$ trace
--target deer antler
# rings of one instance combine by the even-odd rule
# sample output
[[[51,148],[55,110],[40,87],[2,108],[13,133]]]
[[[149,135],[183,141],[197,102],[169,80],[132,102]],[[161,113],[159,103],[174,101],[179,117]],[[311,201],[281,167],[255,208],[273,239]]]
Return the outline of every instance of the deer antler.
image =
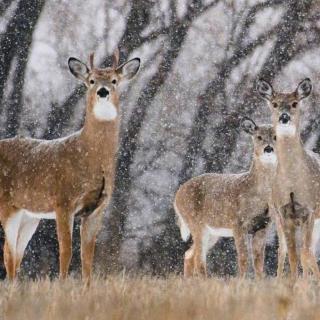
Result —
[[[89,59],[89,63],[91,71],[93,68],[94,70],[94,52],[92,52],[91,54],[90,52]]]
[[[113,69],[116,69],[119,63],[119,58],[120,52],[118,47],[117,47],[114,52],[113,55],[113,66],[112,64]]]

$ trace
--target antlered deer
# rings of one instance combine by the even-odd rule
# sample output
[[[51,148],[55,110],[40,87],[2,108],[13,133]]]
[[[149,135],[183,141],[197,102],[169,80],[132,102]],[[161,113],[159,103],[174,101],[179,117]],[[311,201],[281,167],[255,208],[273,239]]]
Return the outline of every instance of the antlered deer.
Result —
[[[119,120],[120,109],[118,91],[118,84],[125,79],[131,79],[137,72],[140,66],[140,58],[135,58],[118,67],[119,52],[115,51],[113,66],[104,69],[94,68],[94,55],[90,54],[90,62],[89,66],[75,58],[70,58],[68,63],[71,73],[85,84],[87,88],[86,113],[84,126],[81,130],[65,138],[49,141],[25,138],[15,138],[0,141],[0,219],[5,232],[5,239],[4,258],[7,274],[10,279],[14,278],[22,260],[26,246],[34,233],[41,219],[55,219],[59,244],[60,264],[60,277],[64,279],[67,275],[72,253],[72,231],[75,214],[81,217],[81,247],[82,275],[86,282],[90,280],[95,244],[95,239],[100,226],[103,213],[109,202],[113,189],[115,169],[115,156],[118,148]]]
[[[191,232],[193,243],[192,247],[186,252],[184,262],[184,273],[186,277],[195,274],[206,274],[206,256],[208,251],[220,237],[234,237],[238,256],[239,274],[244,277],[248,264],[248,248],[247,244],[248,235],[253,235],[254,260],[257,276],[261,276],[263,270],[265,236],[270,217],[269,206],[271,193],[271,189],[277,166],[277,159],[275,151],[275,143],[276,137],[272,126],[268,125],[257,126],[252,120],[248,118],[241,122],[243,130],[252,135],[254,146],[253,158],[251,166],[248,172],[237,174],[221,174],[209,173],[193,178],[182,185],[177,192],[174,203],[182,238],[186,241]]]
[[[305,149],[300,138],[300,101],[310,95],[312,88],[311,82],[308,78],[300,82],[296,90],[290,93],[279,93],[274,91],[270,83],[264,80],[258,81],[257,90],[264,99],[267,100],[272,113],[272,121],[276,131],[277,137],[277,146],[278,164],[275,182],[273,189],[273,202],[278,212],[277,217],[280,242],[278,270],[278,274],[282,274],[286,250],[288,250],[289,261],[291,270],[291,277],[296,278],[298,274],[297,264],[298,260],[298,252],[305,276],[310,268],[315,276],[319,277],[319,272],[317,264],[311,248],[313,226],[315,217],[319,217],[320,193],[320,166],[318,157],[313,153],[306,150]],[[296,231],[301,228],[301,250],[299,250],[296,241]]]

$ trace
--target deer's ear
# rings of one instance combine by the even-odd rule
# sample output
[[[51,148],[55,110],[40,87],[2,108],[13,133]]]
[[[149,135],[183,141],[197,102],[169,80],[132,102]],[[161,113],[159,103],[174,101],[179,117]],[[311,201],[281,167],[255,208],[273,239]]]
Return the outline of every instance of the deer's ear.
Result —
[[[311,94],[312,88],[312,84],[310,79],[308,78],[307,78],[300,82],[296,90],[296,95],[299,101],[307,97]]]
[[[270,101],[273,95],[274,91],[272,85],[268,82],[262,79],[260,79],[257,81],[256,88],[259,94],[262,98],[267,100]]]
[[[137,73],[140,67],[140,58],[134,58],[124,63],[116,69],[116,72],[122,76],[125,79],[129,80],[133,78]]]
[[[241,126],[242,130],[251,135],[253,135],[258,128],[258,127],[253,120],[247,117],[246,117],[241,120]]]
[[[89,74],[89,69],[86,64],[77,59],[73,57],[70,57],[68,60],[68,64],[70,72],[77,78],[85,82],[86,82],[87,78]]]

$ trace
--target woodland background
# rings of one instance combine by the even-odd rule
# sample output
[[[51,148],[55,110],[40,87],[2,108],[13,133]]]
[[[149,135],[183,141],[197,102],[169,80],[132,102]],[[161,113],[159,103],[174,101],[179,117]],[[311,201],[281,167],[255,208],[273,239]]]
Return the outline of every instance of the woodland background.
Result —
[[[0,139],[18,135],[52,139],[70,134],[81,127],[84,117],[85,89],[68,71],[67,60],[70,55],[86,61],[90,52],[94,50],[99,66],[107,66],[116,47],[121,49],[121,61],[137,56],[142,59],[142,67],[137,77],[122,88],[122,127],[113,200],[105,215],[104,224],[97,243],[96,266],[101,273],[123,270],[166,276],[170,272],[181,272],[184,252],[190,244],[183,244],[174,221],[172,199],[179,185],[191,177],[206,172],[239,172],[249,168],[252,147],[250,138],[238,130],[238,114],[250,115],[257,123],[270,122],[270,116],[265,103],[259,99],[254,89],[256,79],[262,77],[274,83],[275,88],[281,90],[293,90],[302,78],[311,77],[314,87],[313,95],[304,104],[302,139],[310,149],[320,152],[319,108],[320,50],[320,0],[207,0],[90,0],[0,0]],[[42,221],[27,250],[27,254],[23,262],[22,275],[31,278],[44,275],[56,276],[58,269],[58,250],[54,221]],[[232,240],[225,239],[218,242],[210,253],[209,262],[211,272],[218,275],[231,275],[236,273],[235,252]],[[74,251],[71,271],[77,274],[79,270],[79,224],[76,223],[74,234]],[[271,275],[275,271],[276,238],[272,236],[268,247],[267,270]]]

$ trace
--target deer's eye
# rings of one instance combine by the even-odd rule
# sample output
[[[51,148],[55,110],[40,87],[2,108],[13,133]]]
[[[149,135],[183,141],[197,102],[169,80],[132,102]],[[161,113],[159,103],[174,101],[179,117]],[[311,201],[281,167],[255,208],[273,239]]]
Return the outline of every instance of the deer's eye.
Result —
[[[293,108],[296,108],[298,104],[297,102],[293,102],[292,105]]]
[[[92,78],[90,81],[90,84],[94,84],[95,82]]]
[[[273,140],[276,141],[276,136],[275,137],[274,135]]]
[[[274,103],[272,104],[274,108],[277,108],[278,106],[278,104],[276,103]]]
[[[260,136],[256,137],[259,139],[257,140],[262,140],[262,137]]]
[[[116,78],[115,80],[114,78],[112,81],[112,84],[116,84],[117,82]]]

